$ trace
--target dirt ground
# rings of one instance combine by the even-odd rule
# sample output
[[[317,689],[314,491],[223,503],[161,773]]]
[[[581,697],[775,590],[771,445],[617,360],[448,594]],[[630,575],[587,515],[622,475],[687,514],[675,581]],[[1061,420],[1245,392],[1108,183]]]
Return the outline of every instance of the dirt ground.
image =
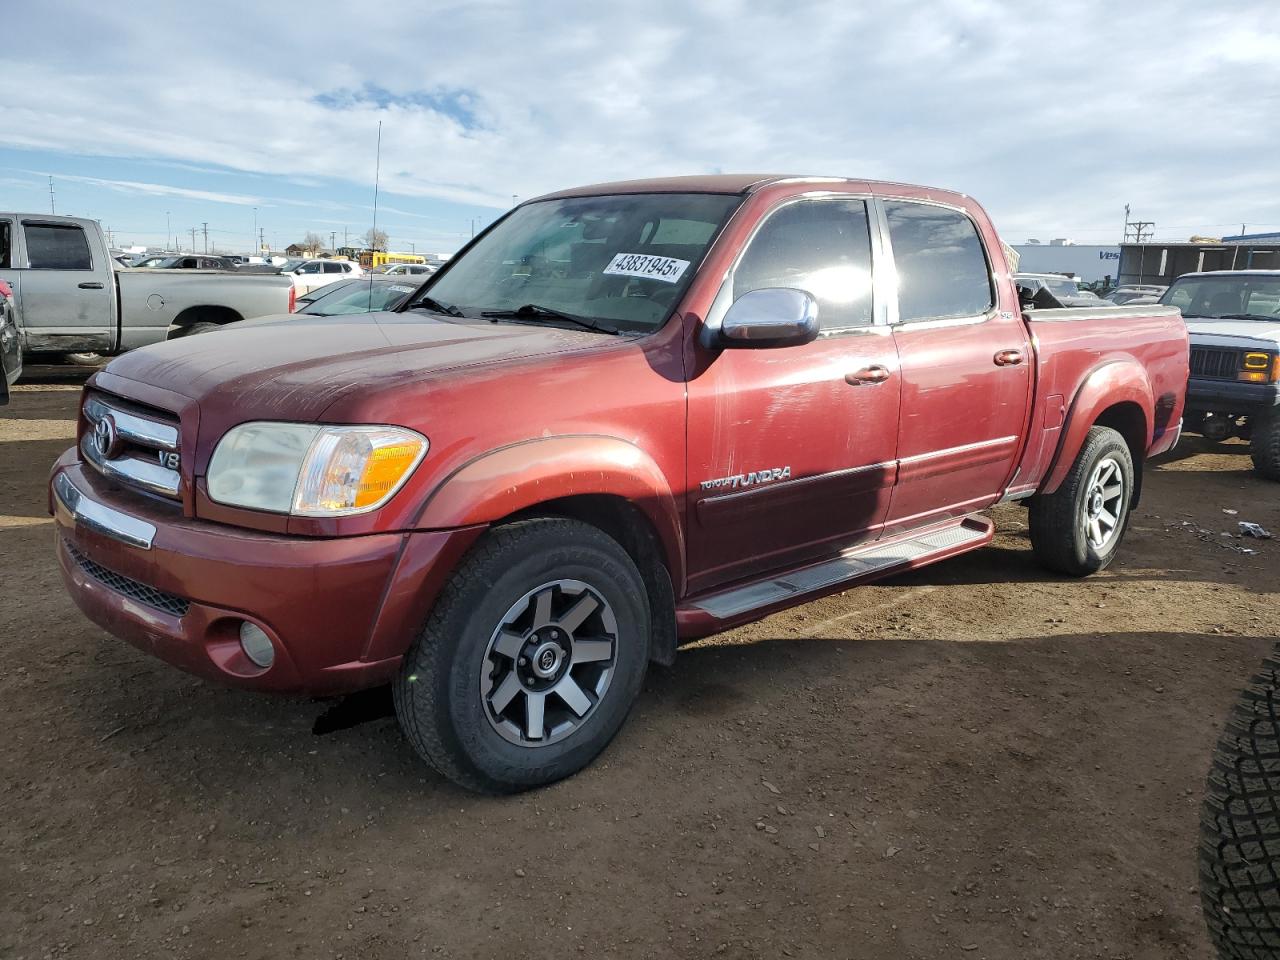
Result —
[[[1118,565],[1094,579],[1072,583],[1041,574],[1032,561],[1021,508],[998,508],[1000,535],[992,548],[799,608],[685,649],[673,670],[651,669],[642,698],[622,734],[591,769],[554,787],[511,799],[481,799],[458,790],[423,767],[400,736],[382,692],[336,704],[255,696],[201,683],[114,640],[82,618],[64,594],[53,558],[45,495],[47,466],[72,439],[76,381],[44,375],[0,411],[0,812],[0,957],[338,958],[499,957],[1210,958],[1194,885],[1197,809],[1212,744],[1235,693],[1275,639],[1280,539],[1247,545],[1219,536],[1249,519],[1280,533],[1280,488],[1253,477],[1243,445],[1214,448],[1195,437],[1153,470]]]

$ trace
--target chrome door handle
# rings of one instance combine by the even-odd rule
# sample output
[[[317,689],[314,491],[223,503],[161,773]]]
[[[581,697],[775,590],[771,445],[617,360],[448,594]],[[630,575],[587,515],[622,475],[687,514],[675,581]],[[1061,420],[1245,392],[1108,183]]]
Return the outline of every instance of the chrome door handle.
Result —
[[[1022,351],[1015,349],[1005,349],[997,352],[994,357],[994,363],[998,366],[1011,366],[1021,364],[1024,359]]]
[[[93,290],[100,290],[104,288],[104,284],[101,282],[82,282],[78,284],[78,289]]]
[[[845,382],[852,385],[877,384],[882,383],[889,379],[891,374],[888,368],[879,364],[874,364],[852,373],[845,374]]]

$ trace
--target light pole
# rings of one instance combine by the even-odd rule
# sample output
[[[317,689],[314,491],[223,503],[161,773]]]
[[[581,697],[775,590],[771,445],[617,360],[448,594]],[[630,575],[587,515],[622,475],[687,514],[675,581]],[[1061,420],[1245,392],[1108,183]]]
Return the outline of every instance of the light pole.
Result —
[[[257,216],[258,209],[255,205],[253,208],[254,228],[252,238],[251,245],[258,242],[259,230],[258,231]]]
[[[166,211],[166,251],[172,248],[173,239],[172,238],[170,211]]]

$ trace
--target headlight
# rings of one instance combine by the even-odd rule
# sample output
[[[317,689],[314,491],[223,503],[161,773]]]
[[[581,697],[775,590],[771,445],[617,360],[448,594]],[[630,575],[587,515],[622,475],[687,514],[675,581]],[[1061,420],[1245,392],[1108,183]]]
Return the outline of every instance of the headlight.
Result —
[[[293,515],[326,517],[363,513],[380,507],[399,489],[429,449],[428,439],[413,431],[393,426],[329,426],[255,421],[232,428],[220,440],[208,467],[207,482],[210,499],[224,504]]]

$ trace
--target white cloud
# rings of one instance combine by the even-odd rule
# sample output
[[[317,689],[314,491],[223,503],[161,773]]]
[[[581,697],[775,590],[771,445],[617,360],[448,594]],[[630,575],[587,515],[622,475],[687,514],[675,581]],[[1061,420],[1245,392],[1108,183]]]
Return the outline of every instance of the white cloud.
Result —
[[[152,196],[167,196],[244,206],[268,206],[269,202],[262,198],[246,195],[191,189],[153,183],[99,178],[79,175],[59,174],[58,179],[95,185],[118,192]]]
[[[652,0],[642,5],[445,1],[424,15],[416,4],[389,2],[379,6],[379,26],[358,29],[347,4],[309,4],[304,18],[295,7],[256,3],[206,19],[158,8],[128,19],[103,4],[28,4],[11,12],[11,30],[25,42],[9,52],[8,72],[38,96],[9,98],[0,143],[83,154],[152,158],[185,165],[215,164],[307,183],[336,177],[371,186],[377,121],[383,120],[382,187],[389,194],[506,207],[512,194],[524,197],[570,184],[657,174],[739,170],[833,173],[931,183],[968,191],[985,203],[1011,241],[1029,234],[1117,233],[1124,202],[1158,225],[1239,219],[1280,223],[1273,171],[1280,135],[1269,122],[1280,87],[1280,23],[1271,0],[1241,0],[1228,6],[1170,0],[1159,9],[1092,0],[1051,8],[994,0],[898,0],[877,4]],[[161,188],[113,181],[113,189]]]

